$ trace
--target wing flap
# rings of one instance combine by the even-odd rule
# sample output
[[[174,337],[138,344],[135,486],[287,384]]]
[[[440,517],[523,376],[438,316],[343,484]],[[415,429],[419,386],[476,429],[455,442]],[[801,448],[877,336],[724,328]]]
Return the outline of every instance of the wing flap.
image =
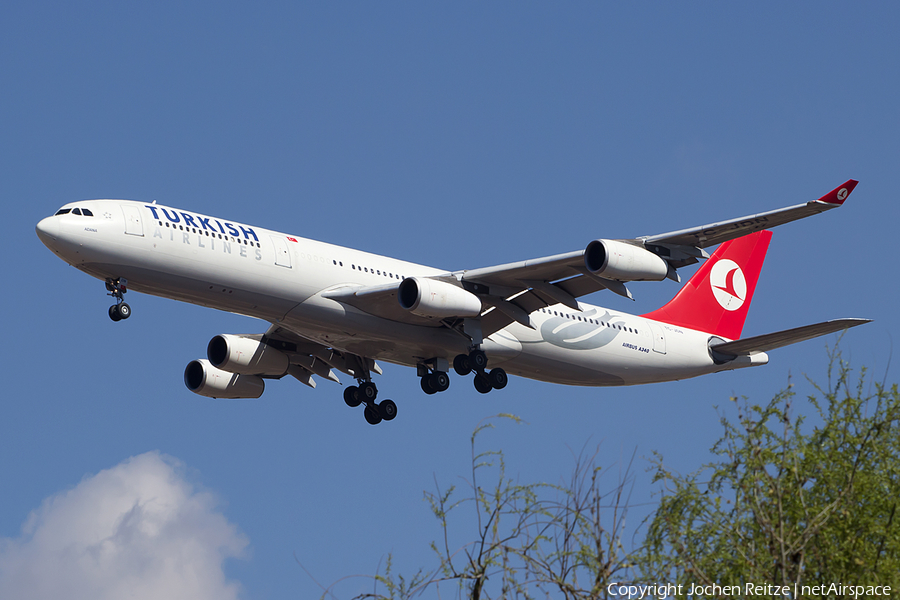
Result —
[[[332,369],[336,369],[352,377],[359,377],[367,370],[378,374],[382,374],[382,369],[374,359],[336,350],[322,344],[307,339],[281,326],[273,324],[261,338],[267,344],[288,354],[291,360],[288,373],[306,385],[315,388],[315,382],[310,376],[315,375],[339,383],[340,381]]]
[[[843,318],[819,323],[724,343],[711,345],[711,349],[718,353],[729,356],[737,356],[750,354],[758,352],[764,352],[832,333],[871,322],[871,319]]]

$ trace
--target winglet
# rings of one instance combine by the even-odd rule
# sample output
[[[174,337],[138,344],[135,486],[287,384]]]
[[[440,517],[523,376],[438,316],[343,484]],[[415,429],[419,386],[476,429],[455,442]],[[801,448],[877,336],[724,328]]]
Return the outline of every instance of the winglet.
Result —
[[[842,205],[851,192],[852,192],[859,182],[851,179],[817,200],[820,202],[831,204]]]

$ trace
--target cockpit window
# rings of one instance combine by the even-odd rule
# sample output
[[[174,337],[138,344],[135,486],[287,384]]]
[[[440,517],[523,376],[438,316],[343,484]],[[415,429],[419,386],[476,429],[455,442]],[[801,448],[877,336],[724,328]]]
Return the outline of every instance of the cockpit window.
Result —
[[[92,217],[94,216],[91,210],[84,208],[73,208],[75,209],[67,208],[63,208],[58,211],[54,216],[62,215],[70,213],[74,215],[87,216]]]

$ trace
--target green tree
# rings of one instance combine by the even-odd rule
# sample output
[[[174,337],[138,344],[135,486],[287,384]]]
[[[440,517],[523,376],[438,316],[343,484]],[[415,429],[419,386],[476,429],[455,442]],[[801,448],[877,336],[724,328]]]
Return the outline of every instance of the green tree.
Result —
[[[686,476],[670,471],[656,454],[649,468],[661,489],[658,505],[642,526],[643,538],[626,539],[625,525],[632,479],[630,462],[607,490],[602,489],[597,452],[577,455],[569,477],[559,484],[523,483],[508,475],[504,454],[498,450],[479,450],[480,437],[497,419],[480,424],[471,437],[471,472],[465,488],[437,489],[425,494],[442,532],[441,540],[431,544],[437,566],[406,577],[396,572],[389,555],[383,572],[373,577],[373,591],[357,598],[404,600],[417,597],[594,599],[610,597],[608,585],[622,581],[681,584],[685,598],[692,585],[739,585],[743,593],[745,583],[811,586],[833,583],[892,586],[892,594],[900,590],[900,404],[899,388],[872,382],[863,369],[856,378],[838,353],[832,353],[826,388],[813,385],[815,392],[797,407],[792,383],[763,406],[732,398],[738,409],[736,422],[722,416],[723,436],[711,449],[715,460]],[[816,597],[816,592],[800,591],[802,597]],[[451,539],[470,540],[455,547]],[[332,585],[322,597],[334,597]]]
[[[668,470],[659,455],[654,458],[655,481],[662,482],[664,490],[640,552],[634,557],[644,577],[683,584],[699,584],[742,585],[747,582],[811,586],[830,583],[889,585],[900,591],[900,515],[896,515],[900,482],[900,398],[896,384],[888,388],[867,378],[864,369],[856,379],[839,354],[832,354],[828,375],[829,386],[806,398],[817,418],[815,426],[807,425],[803,416],[795,415],[793,384],[762,406],[731,398],[740,407],[736,424],[723,417],[724,434],[711,451],[719,459],[684,477]]]
[[[601,470],[597,463],[598,453],[577,455],[569,480],[559,484],[520,483],[507,475],[505,456],[501,450],[478,450],[479,436],[493,427],[497,418],[492,418],[478,426],[471,437],[471,473],[466,487],[461,490],[454,486],[443,491],[437,483],[435,492],[426,492],[425,497],[442,530],[442,540],[430,544],[438,566],[429,572],[421,570],[411,577],[395,574],[390,555],[384,573],[375,576],[376,590],[357,598],[404,599],[440,592],[444,598],[448,587],[455,597],[472,599],[553,597],[573,600],[604,597],[607,583],[629,576],[629,563],[623,542],[630,476],[630,463],[609,492],[601,490]],[[470,541],[457,548],[451,545],[451,528],[456,533],[454,516],[466,509],[473,515]],[[519,422],[514,415],[497,416]]]

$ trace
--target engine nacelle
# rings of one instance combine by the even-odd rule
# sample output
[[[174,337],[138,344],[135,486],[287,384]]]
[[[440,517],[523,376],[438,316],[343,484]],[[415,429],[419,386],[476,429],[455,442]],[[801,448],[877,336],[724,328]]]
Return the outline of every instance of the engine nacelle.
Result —
[[[205,359],[191,361],[187,366],[184,373],[184,381],[187,388],[198,395],[215,398],[237,399],[258,398],[262,395],[265,385],[263,380],[260,376],[232,373],[216,368]]]
[[[280,377],[286,373],[290,364],[288,356],[279,350],[271,347],[258,340],[236,335],[225,334],[216,336],[208,343],[207,354],[210,363],[217,368],[232,373]]]
[[[585,266],[593,274],[609,279],[621,281],[640,281],[644,280],[657,281],[665,279],[669,271],[669,266],[666,261],[657,255],[641,247],[617,241],[600,239],[589,243],[584,253]]]
[[[446,282],[425,278],[412,277],[402,281],[398,290],[398,300],[402,308],[415,315],[428,318],[473,317],[480,315],[482,311],[482,302],[476,295],[462,288]]]

